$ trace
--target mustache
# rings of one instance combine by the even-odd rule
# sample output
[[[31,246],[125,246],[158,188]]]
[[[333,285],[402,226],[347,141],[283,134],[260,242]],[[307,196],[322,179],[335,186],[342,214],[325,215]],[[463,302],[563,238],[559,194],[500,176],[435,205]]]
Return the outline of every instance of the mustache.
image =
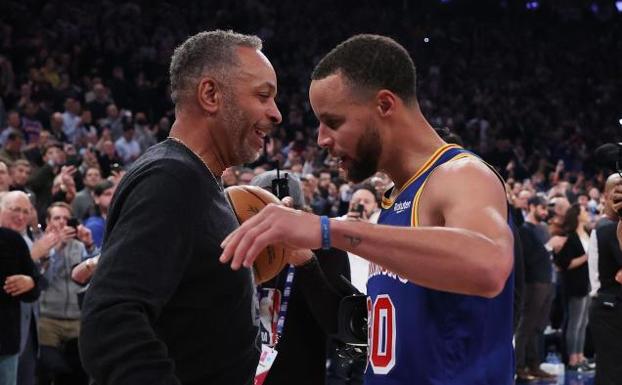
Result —
[[[270,122],[270,123],[259,124],[255,124],[255,128],[256,128],[263,131],[268,131],[270,132],[275,129],[277,125],[274,123]]]

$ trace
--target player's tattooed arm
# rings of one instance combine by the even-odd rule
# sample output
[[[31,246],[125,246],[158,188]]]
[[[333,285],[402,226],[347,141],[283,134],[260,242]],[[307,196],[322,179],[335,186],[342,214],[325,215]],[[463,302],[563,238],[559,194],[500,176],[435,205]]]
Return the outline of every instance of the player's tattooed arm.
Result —
[[[362,242],[362,238],[360,237],[349,235],[345,234],[344,237],[349,243],[351,247],[355,247],[361,244]]]

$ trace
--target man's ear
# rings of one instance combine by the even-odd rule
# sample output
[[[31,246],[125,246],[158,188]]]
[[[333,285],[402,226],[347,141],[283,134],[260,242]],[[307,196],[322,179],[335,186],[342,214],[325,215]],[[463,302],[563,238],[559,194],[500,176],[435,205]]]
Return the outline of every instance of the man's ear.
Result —
[[[210,115],[216,113],[220,107],[222,100],[222,90],[221,90],[218,82],[212,77],[202,77],[197,87],[197,101],[200,108]]]
[[[393,114],[395,110],[397,102],[396,96],[390,91],[384,89],[379,91],[376,95],[376,104],[378,113],[382,117],[387,117]]]

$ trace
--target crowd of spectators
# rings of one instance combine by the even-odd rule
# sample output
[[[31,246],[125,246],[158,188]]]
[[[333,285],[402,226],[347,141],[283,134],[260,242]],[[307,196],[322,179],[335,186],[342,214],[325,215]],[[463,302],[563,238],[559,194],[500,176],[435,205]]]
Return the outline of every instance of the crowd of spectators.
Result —
[[[73,247],[74,262],[94,255],[102,242],[106,214],[115,186],[127,168],[151,145],[166,139],[175,115],[168,88],[168,66],[174,47],[196,31],[221,28],[256,34],[264,40],[264,50],[275,66],[279,82],[278,105],[285,119],[267,143],[264,155],[253,164],[226,170],[222,177],[224,185],[248,184],[254,176],[278,166],[302,181],[306,209],[322,215],[343,216],[348,212],[354,187],[339,171],[337,160],[316,145],[316,122],[306,96],[311,70],[319,57],[335,44],[355,33],[368,32],[385,34],[396,38],[413,54],[418,73],[418,101],[432,125],[484,158],[508,180],[508,200],[516,209],[521,222],[529,216],[530,204],[554,208],[549,234],[563,236],[554,226],[561,228],[567,206],[576,203],[587,216],[586,229],[590,229],[604,211],[603,190],[607,172],[595,166],[591,153],[601,143],[618,140],[621,119],[622,81],[619,71],[622,61],[622,23],[612,4],[599,10],[550,2],[535,10],[528,10],[521,1],[484,1],[475,6],[466,1],[405,1],[365,2],[355,1],[273,2],[256,0],[171,2],[63,1],[8,0],[0,2],[0,193],[15,189],[26,193],[33,207],[24,224],[12,226],[31,239],[32,255],[48,274],[60,274],[53,257],[64,247]],[[368,181],[378,198],[391,182],[387,176],[379,173]],[[59,338],[41,341],[52,347],[60,346]],[[70,318],[75,320],[79,311],[73,301]],[[569,266],[561,261],[554,270],[562,271]],[[571,365],[586,365],[581,355]],[[42,299],[53,297],[43,289]],[[74,216],[80,223],[67,223]],[[73,232],[62,229],[73,225]]]

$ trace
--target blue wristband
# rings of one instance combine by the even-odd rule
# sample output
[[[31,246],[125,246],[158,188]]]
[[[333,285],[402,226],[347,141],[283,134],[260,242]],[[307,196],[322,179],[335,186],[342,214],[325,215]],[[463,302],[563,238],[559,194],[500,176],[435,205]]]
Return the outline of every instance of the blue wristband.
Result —
[[[321,225],[322,249],[327,250],[331,248],[330,229],[330,222],[328,217],[326,216],[322,216],[320,217]]]

